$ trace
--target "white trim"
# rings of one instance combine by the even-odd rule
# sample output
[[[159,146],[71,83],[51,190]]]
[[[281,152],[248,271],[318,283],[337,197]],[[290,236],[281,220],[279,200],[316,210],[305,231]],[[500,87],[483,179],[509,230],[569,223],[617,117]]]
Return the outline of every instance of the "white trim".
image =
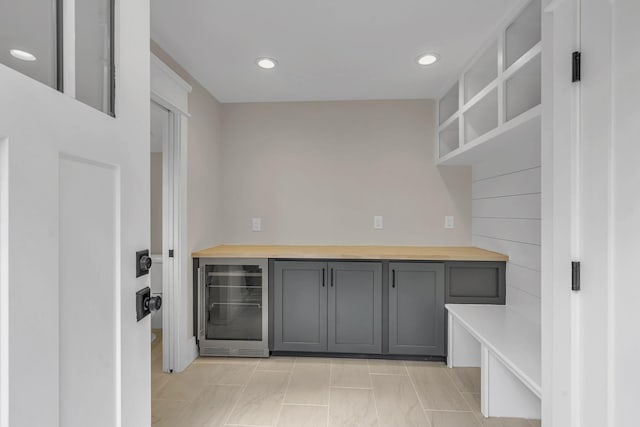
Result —
[[[9,233],[8,187],[9,182],[8,147],[8,140],[0,138],[0,427],[9,427],[9,353],[8,349],[9,339],[9,331],[8,327],[9,317],[9,286],[8,263]]]
[[[168,66],[154,54],[152,52],[150,56],[151,66],[151,70],[155,69],[171,79],[185,91],[185,92],[190,93],[192,92],[192,86],[190,85]]]
[[[75,19],[75,0],[63,0],[63,41],[63,92],[67,95],[76,98],[76,66],[75,62],[76,42]]]
[[[151,100],[166,109],[170,111],[174,111],[186,117],[192,117],[187,111],[180,108],[174,105],[169,101],[161,96],[155,93],[151,93]]]
[[[545,397],[542,408],[542,425],[575,427],[579,426],[578,415],[580,405],[578,383],[576,378],[579,361],[575,359],[577,346],[574,332],[579,306],[578,296],[572,294],[568,285],[571,281],[572,240],[574,233],[574,218],[572,194],[572,183],[575,166],[572,160],[576,142],[575,121],[576,89],[568,77],[571,69],[567,54],[575,50],[578,42],[576,34],[577,25],[576,0],[545,0],[543,4],[542,27],[543,56],[542,67],[542,143],[541,147],[542,173],[542,227],[542,287],[541,311],[542,341],[542,392]]]
[[[530,62],[542,53],[542,40],[535,45],[531,49],[525,53],[519,58],[507,69],[502,73],[504,82],[508,80],[515,74],[523,68]]]
[[[456,111],[456,112],[438,127],[437,131],[438,133],[444,130],[452,124],[459,117],[460,113],[460,111]]]
[[[155,56],[151,53],[151,100],[168,109],[170,119],[168,137],[163,143],[163,231],[163,295],[164,299],[163,320],[163,370],[169,372],[180,372],[190,365],[196,356],[195,339],[186,329],[188,310],[185,291],[189,285],[188,274],[189,255],[187,249],[187,163],[188,95],[192,87]],[[168,249],[174,249],[174,258],[169,258]]]

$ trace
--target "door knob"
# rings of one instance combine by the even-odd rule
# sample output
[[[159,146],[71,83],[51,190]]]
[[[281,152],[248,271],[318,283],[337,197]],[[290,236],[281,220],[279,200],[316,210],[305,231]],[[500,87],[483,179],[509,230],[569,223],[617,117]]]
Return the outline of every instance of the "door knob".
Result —
[[[136,277],[140,277],[144,275],[148,274],[152,264],[152,260],[149,254],[149,250],[144,250],[136,252]]]
[[[143,270],[149,270],[152,264],[152,259],[147,255],[143,255],[140,259],[140,269]]]
[[[151,290],[148,286],[136,292],[136,308],[137,320],[139,321],[148,315],[153,311],[158,311],[162,306],[162,299],[160,295],[151,297]]]
[[[151,312],[160,310],[160,309],[162,305],[162,297],[158,295],[158,296],[149,297],[145,300],[145,304],[147,307]]]

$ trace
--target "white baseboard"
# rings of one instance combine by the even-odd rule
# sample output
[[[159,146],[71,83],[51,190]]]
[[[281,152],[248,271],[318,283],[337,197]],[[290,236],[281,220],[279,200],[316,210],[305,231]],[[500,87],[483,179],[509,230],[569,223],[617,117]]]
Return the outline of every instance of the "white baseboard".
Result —
[[[176,366],[176,372],[180,372],[184,370],[189,367],[198,356],[198,348],[196,342],[195,337],[191,337],[184,342],[182,346],[182,353],[180,359],[181,363],[180,366]]]

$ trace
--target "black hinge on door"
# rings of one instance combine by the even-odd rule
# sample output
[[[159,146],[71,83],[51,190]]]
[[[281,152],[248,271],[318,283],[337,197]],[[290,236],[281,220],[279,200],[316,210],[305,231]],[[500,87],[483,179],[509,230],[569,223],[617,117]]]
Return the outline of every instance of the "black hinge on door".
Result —
[[[174,257],[174,250],[169,250],[169,257],[172,258]]]
[[[577,82],[581,81],[581,52],[575,50],[572,54],[572,82]]]
[[[581,287],[580,278],[580,262],[578,261],[573,261],[572,264],[572,291],[580,291],[580,285]]]

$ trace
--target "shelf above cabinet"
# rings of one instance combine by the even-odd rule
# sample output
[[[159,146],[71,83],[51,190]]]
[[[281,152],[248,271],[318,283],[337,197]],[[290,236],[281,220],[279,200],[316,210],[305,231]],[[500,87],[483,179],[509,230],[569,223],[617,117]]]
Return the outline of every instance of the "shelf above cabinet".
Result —
[[[439,125],[443,125],[453,117],[459,108],[459,104],[458,91],[459,93],[458,83],[456,82],[454,86],[443,96],[439,102]]]
[[[472,165],[485,160],[507,158],[511,152],[511,147],[536,147],[530,144],[540,144],[542,54],[541,29],[541,0],[532,0],[513,13],[512,18],[504,22],[497,34],[485,44],[485,48],[476,54],[459,76],[457,84],[447,91],[439,101],[438,108],[449,107],[440,113],[436,165]],[[453,110],[454,90],[458,93],[459,107],[457,111]]]
[[[501,126],[492,130],[442,157],[437,161],[437,165],[473,165],[502,156],[506,157],[518,153],[523,145],[535,143],[540,141],[541,117],[542,106],[538,105]]]
[[[443,156],[459,148],[459,126],[458,119],[456,118],[439,132],[439,152],[441,156]]]

